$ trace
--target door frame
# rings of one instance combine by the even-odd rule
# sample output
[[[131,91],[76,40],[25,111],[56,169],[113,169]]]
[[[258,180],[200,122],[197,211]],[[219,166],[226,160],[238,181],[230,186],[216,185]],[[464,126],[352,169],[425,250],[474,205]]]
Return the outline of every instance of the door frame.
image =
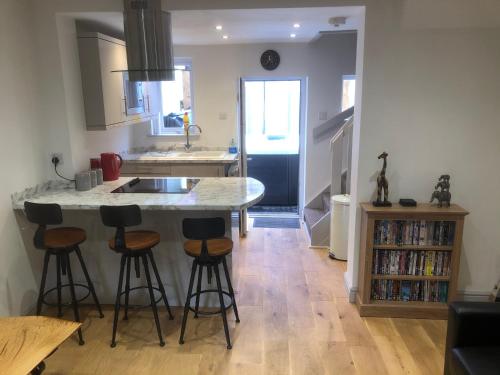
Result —
[[[244,86],[245,82],[260,81],[300,81],[299,137],[299,172],[298,209],[299,217],[302,217],[302,213],[305,202],[305,172],[306,150],[307,128],[308,76],[248,76],[239,78],[238,87],[239,137],[239,143],[241,159],[240,164],[240,175],[247,178],[247,167],[246,136],[245,111],[245,94]],[[246,222],[246,209],[244,214]],[[246,233],[246,223],[244,233]]]

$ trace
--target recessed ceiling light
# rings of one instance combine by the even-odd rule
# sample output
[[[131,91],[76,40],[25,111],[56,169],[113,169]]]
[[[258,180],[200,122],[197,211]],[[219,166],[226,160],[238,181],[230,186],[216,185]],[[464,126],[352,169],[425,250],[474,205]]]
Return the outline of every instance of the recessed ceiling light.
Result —
[[[219,31],[222,30],[222,25],[218,25],[214,28],[217,28],[215,29]]]
[[[298,23],[296,23],[292,26],[295,28],[299,28],[302,26]]]
[[[223,35],[223,39],[228,39],[228,35]]]
[[[296,34],[293,33],[291,34],[290,35],[291,38],[296,38]]]

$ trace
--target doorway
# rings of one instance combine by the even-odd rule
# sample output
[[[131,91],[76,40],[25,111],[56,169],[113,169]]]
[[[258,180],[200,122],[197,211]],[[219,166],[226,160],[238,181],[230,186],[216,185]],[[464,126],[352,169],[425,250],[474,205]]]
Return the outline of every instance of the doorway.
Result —
[[[241,106],[242,120],[241,125],[242,145],[242,155],[246,156],[246,175],[257,179],[263,183],[266,189],[265,195],[261,202],[250,210],[251,213],[280,214],[298,214],[299,206],[301,138],[304,109],[304,78],[280,78],[248,78],[242,79],[241,86],[242,95]]]

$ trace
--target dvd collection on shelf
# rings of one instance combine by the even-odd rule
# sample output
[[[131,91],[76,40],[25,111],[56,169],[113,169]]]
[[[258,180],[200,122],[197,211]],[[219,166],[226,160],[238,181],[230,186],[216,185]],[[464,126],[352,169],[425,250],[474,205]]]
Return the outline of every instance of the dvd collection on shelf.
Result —
[[[448,313],[448,302],[455,300],[463,231],[465,218],[469,213],[457,204],[444,208],[428,203],[418,203],[417,207],[404,207],[400,205],[389,207],[376,207],[370,202],[360,203],[361,211],[361,230],[357,302],[360,316],[407,318],[447,319]]]
[[[375,275],[402,275],[425,276],[449,276],[451,272],[451,255],[449,251],[429,251],[407,250],[374,250],[372,272]]]
[[[454,237],[455,223],[447,221],[407,220],[379,220],[375,221],[374,240],[375,245],[408,245],[431,246],[452,246]]]
[[[402,301],[407,302],[411,301],[428,302],[437,302],[446,303],[448,298],[448,281],[437,281],[423,280],[419,281],[397,280],[372,280],[371,284],[371,299],[374,300],[397,301]]]

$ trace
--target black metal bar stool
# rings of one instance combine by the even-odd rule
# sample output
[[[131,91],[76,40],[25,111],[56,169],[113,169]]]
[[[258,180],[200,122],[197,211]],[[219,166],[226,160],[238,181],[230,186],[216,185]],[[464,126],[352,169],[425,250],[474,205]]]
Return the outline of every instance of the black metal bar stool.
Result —
[[[86,240],[86,233],[83,229],[72,227],[62,227],[47,229],[47,225],[59,225],[63,223],[63,218],[61,208],[58,204],[39,204],[25,201],[24,205],[27,217],[29,221],[39,225],[34,237],[34,247],[45,251],[44,263],[37,305],[36,315],[40,315],[42,310],[42,305],[57,306],[58,310],[58,317],[63,316],[62,307],[69,304],[62,305],[62,288],[69,287],[71,295],[71,304],[73,308],[75,321],[80,322],[78,303],[92,294],[96,306],[101,318],[103,317],[102,311],[92,282],[88,272],[80,250],[79,245]],[[78,283],[74,283],[69,254],[75,252],[81,266],[87,285]],[[45,291],[45,286],[49,262],[52,255],[56,256],[56,271],[57,280],[56,287]],[[48,303],[45,300],[46,295],[57,290],[57,304]],[[87,289],[88,293],[83,297],[77,300],[75,292],[75,286],[81,287]],[[68,284],[61,284],[61,274],[67,275],[68,280]],[[81,329],[78,328],[79,344],[84,345]]]
[[[186,254],[194,258],[193,263],[185,306],[179,343],[184,344],[184,336],[189,310],[193,311],[195,315],[195,320],[200,315],[206,315],[221,314],[223,321],[227,345],[227,350],[232,348],[227,321],[226,310],[233,306],[237,324],[240,322],[237,307],[225,256],[231,253],[233,248],[233,243],[231,239],[224,237],[225,231],[225,222],[223,218],[204,218],[200,219],[183,219],[183,234],[189,240],[184,243],[184,249]],[[220,310],[213,312],[205,312],[199,310],[199,304],[200,294],[214,292],[218,293],[220,306]],[[201,290],[201,286],[203,271],[203,267],[207,268],[208,283],[211,284],[212,270],[215,274],[217,289],[213,289]],[[222,263],[229,291],[223,291],[222,289],[218,265]],[[193,294],[193,286],[196,273],[198,266],[197,291]],[[224,299],[224,294],[231,299],[231,303],[225,306]],[[192,297],[196,297],[194,310],[191,306]]]
[[[125,294],[124,313],[124,320],[128,320],[129,298],[129,293],[133,290],[147,288],[149,292],[150,300],[150,304],[142,307],[152,307],[158,335],[161,347],[165,345],[163,340],[157,308],[157,304],[162,298],[167,309],[171,321],[173,318],[163,285],[153,256],[152,248],[160,242],[160,236],[157,232],[149,231],[125,231],[126,227],[141,225],[142,221],[141,211],[138,205],[131,205],[129,206],[101,206],[100,211],[103,223],[107,226],[116,228],[115,237],[109,241],[109,247],[116,252],[122,254],[115,307],[112,337],[111,347],[116,347],[116,335],[119,313],[121,305],[121,296]],[[130,272],[132,259],[134,259],[136,277],[140,278],[140,267],[139,260],[142,259],[144,269],[147,282],[147,286],[143,286],[130,288]],[[148,261],[148,257],[150,261],[159,287],[153,287],[152,285]],[[125,266],[126,264],[126,273],[125,290],[122,292],[123,278]],[[161,295],[160,299],[155,300],[154,294],[154,290],[160,291]]]

